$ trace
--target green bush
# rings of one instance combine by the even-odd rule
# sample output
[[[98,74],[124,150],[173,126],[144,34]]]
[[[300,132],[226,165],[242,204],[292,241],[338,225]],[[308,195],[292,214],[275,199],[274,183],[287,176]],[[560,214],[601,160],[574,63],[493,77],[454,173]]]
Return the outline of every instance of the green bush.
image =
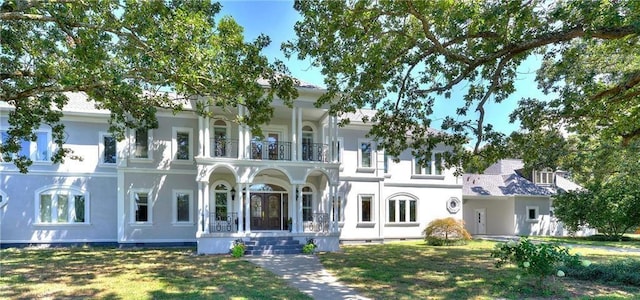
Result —
[[[621,285],[628,285],[640,287],[640,260],[627,259],[629,260],[619,261],[611,263],[601,264],[593,264],[587,267],[580,265],[575,265],[567,267],[567,275],[580,280],[596,281],[620,284]]]
[[[435,246],[452,245],[464,245],[467,241],[471,239],[471,235],[465,230],[463,221],[448,217],[450,218],[437,219],[430,222],[423,232],[427,244]]]
[[[234,241],[233,245],[231,249],[231,255],[236,258],[238,258],[244,256],[245,251],[246,247],[243,241],[239,239],[235,241]]]
[[[536,276],[538,279],[538,286],[542,285],[546,277],[553,275],[560,277],[566,276],[565,269],[570,266],[576,266],[581,264],[579,256],[570,254],[567,248],[558,245],[554,243],[545,243],[535,244],[526,238],[523,238],[518,241],[510,241],[506,243],[500,243],[496,244],[496,248],[491,252],[491,257],[499,259],[495,263],[495,267],[499,268],[509,263],[514,264],[526,275]]]
[[[305,245],[303,246],[302,251],[305,254],[312,254],[314,253],[317,246],[314,239],[309,239]]]

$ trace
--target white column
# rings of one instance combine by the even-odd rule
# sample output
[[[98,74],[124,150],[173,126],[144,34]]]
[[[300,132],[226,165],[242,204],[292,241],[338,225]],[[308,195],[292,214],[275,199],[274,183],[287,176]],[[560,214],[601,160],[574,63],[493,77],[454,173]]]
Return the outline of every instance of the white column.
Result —
[[[211,122],[209,121],[211,120],[208,116],[204,118],[204,134],[203,132],[204,138],[204,154],[207,158],[212,156],[210,150],[211,146],[210,127]]]
[[[296,233],[300,232],[298,229],[298,223],[299,223],[297,211],[298,211],[297,205],[298,201],[297,196],[297,191],[298,185],[292,183],[292,187],[291,191],[292,191],[291,199],[293,199],[290,211],[291,211],[292,225],[292,233]]]
[[[244,141],[244,125],[240,124],[238,124],[238,158],[241,159],[245,158],[244,149],[245,146]],[[240,105],[238,105],[238,116],[242,117],[243,115],[243,107]]]
[[[204,233],[204,209],[203,200],[204,202],[203,195],[203,184],[202,182],[198,182],[198,199],[197,197],[198,203],[197,217],[198,219],[197,224],[197,228],[198,234],[200,234]]]
[[[244,208],[242,204],[243,204],[243,200],[242,187],[241,183],[237,183],[236,186],[236,200],[238,203],[237,208],[238,206],[238,215],[237,213],[238,219],[238,232],[242,232],[243,230],[243,226],[244,222],[243,221]]]
[[[204,144],[203,146],[204,140],[204,117],[200,116],[198,118],[198,141],[199,145],[198,150],[198,154],[196,154],[200,157],[202,157],[204,153]]]
[[[246,183],[245,186],[246,191],[245,194],[245,203],[244,203],[246,223],[245,225],[246,229],[245,232],[250,234],[251,230],[250,225],[251,225],[250,216],[250,198],[249,183]]]
[[[302,136],[302,109],[298,107],[297,111],[297,115],[296,128],[297,136],[301,138]],[[297,143],[296,148],[297,146],[297,160],[302,160],[302,143]]]
[[[328,162],[333,162],[334,160],[334,154],[333,137],[332,122],[332,118],[330,115],[327,119],[327,131],[324,133],[327,134],[328,151],[327,156],[328,154]]]
[[[204,189],[203,190],[204,215],[205,223],[205,231],[204,229],[205,234],[210,232],[209,223],[210,225],[210,193],[209,182],[203,182]]]
[[[292,109],[291,120],[291,141],[293,146],[292,147],[292,160],[297,161],[298,161],[297,150],[298,148],[297,143],[298,145],[297,138],[297,118],[296,114],[298,109],[297,107],[293,107]]]
[[[298,222],[298,232],[304,232],[303,223],[303,209],[302,196],[302,192],[299,184],[296,187],[296,198],[297,198],[296,202],[296,206],[297,210],[296,215]]]
[[[339,119],[335,116],[334,115],[331,119],[332,129],[332,137],[333,139],[331,143],[332,152],[333,154],[332,158],[332,162],[337,162],[338,154],[337,144],[338,142],[338,130],[337,119]]]
[[[334,206],[335,198],[334,187],[333,185],[329,185],[329,209],[328,214],[329,218],[328,223],[329,221],[329,231],[333,233],[334,227],[334,210],[335,204]]]

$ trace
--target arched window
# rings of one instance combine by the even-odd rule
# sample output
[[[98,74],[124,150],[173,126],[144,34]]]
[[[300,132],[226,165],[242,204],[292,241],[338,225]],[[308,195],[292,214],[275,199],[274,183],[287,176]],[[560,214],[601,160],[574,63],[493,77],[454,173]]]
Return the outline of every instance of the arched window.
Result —
[[[226,220],[228,215],[228,200],[230,188],[225,184],[218,184],[215,188],[215,220]]]
[[[213,124],[213,143],[212,147],[213,151],[215,157],[225,157],[229,154],[230,140],[229,142],[228,124],[223,120],[215,120]]]
[[[36,217],[37,223],[46,224],[76,224],[89,223],[89,193],[74,187],[62,186],[51,186],[36,191],[35,199]]]
[[[302,188],[302,203],[303,221],[313,221],[313,190],[308,186],[306,186]]]
[[[403,194],[393,196],[388,199],[388,223],[404,223],[417,222],[417,199],[411,195]]]
[[[313,161],[314,159],[314,151],[313,147],[314,139],[314,134],[313,129],[310,125],[306,125],[302,127],[302,140],[301,138],[302,146],[302,154],[303,160],[308,161]]]

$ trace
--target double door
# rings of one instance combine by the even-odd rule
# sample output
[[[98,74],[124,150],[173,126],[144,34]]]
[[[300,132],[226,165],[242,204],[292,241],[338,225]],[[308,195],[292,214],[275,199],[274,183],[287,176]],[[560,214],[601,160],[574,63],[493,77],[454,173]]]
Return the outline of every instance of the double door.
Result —
[[[285,229],[283,220],[287,219],[287,209],[286,202],[282,199],[287,199],[286,194],[280,193],[252,193],[250,200],[251,230],[281,230]]]

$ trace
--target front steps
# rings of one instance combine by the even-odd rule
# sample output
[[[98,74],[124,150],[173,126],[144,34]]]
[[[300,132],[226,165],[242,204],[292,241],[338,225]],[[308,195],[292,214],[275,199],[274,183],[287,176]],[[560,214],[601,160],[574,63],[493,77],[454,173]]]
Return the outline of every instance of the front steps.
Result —
[[[297,240],[295,240],[291,237],[255,237],[245,242],[245,255],[256,256],[264,255],[287,254],[301,254],[303,245]]]

